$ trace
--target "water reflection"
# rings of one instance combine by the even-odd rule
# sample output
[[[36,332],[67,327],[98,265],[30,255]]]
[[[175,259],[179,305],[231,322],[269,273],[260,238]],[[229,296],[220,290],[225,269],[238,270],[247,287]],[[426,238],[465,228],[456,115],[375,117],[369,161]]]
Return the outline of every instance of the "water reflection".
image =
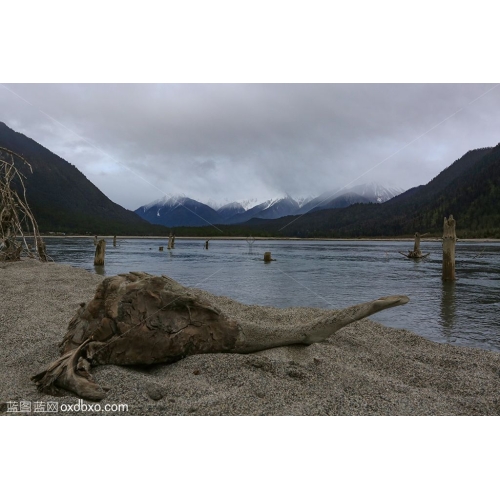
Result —
[[[105,270],[105,266],[94,266],[95,273],[100,275],[104,276],[106,275]]]
[[[448,339],[451,337],[453,328],[455,326],[456,316],[456,294],[455,296],[456,285],[456,281],[442,281],[440,317],[440,322],[443,328],[443,333]]]

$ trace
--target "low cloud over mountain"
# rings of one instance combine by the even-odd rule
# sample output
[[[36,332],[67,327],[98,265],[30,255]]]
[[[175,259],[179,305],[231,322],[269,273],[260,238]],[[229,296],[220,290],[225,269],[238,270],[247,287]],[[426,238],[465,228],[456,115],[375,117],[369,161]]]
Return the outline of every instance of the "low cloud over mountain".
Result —
[[[382,203],[403,192],[400,188],[388,188],[375,183],[358,185],[351,188],[327,192],[309,201],[304,199],[296,200],[288,195],[282,198],[268,200],[245,209],[242,204],[236,201],[227,204],[216,210],[208,205],[185,196],[166,196],[139,208],[134,212],[151,223],[165,225],[170,227],[187,226],[195,227],[220,224],[238,224],[246,222],[253,218],[266,219],[276,219],[290,215],[296,215],[331,208],[343,208],[356,203]]]

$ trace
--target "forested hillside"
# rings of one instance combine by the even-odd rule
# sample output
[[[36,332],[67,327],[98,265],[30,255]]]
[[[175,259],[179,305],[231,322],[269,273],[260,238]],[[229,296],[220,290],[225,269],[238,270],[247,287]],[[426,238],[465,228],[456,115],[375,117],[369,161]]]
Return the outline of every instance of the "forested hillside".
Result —
[[[0,145],[23,156],[33,166],[33,172],[19,162],[15,164],[26,177],[25,182],[27,199],[42,232],[53,231],[83,233],[118,234],[168,234],[168,230],[163,227],[151,225],[132,212],[111,201],[74,166],[31,139],[11,129],[0,121]]]

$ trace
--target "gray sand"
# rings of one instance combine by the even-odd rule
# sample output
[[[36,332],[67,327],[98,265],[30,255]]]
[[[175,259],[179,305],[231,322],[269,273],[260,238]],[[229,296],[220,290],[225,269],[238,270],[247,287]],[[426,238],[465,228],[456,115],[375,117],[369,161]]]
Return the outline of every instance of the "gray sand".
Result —
[[[96,367],[91,371],[98,382],[111,388],[102,404],[128,404],[128,412],[85,412],[81,414],[172,415],[500,415],[500,353],[434,343],[408,331],[385,327],[373,321],[364,320],[343,329],[326,342],[309,346],[294,346],[277,348],[251,355],[231,354],[210,354],[191,356],[171,365],[157,365],[147,369],[111,366]],[[0,265],[0,414],[9,416],[7,401],[32,401],[32,415],[35,402],[57,402],[61,405],[78,403],[75,395],[56,397],[39,393],[30,378],[59,357],[58,346],[79,303],[90,300],[103,277],[64,265],[29,260]],[[240,317],[262,321],[304,321],[316,318],[325,311],[311,308],[275,309],[246,306],[237,310]],[[234,311],[234,302],[224,297],[217,298],[205,292],[200,292],[227,312]],[[79,413],[58,411],[58,415]]]

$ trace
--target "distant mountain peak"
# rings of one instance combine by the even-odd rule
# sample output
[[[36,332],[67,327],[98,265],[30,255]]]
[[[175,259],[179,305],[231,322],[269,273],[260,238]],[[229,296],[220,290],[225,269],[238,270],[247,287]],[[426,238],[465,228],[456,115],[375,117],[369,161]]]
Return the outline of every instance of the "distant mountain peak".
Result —
[[[310,196],[294,199],[288,192],[258,203],[256,198],[242,201],[228,201],[221,203],[210,200],[205,204],[188,197],[184,194],[172,195],[168,194],[140,208],[136,212],[150,222],[154,222],[172,226],[193,224],[197,226],[202,225],[219,223],[226,224],[237,224],[246,222],[253,218],[272,219],[324,209],[345,207],[355,203],[382,203],[401,193],[401,189],[388,187],[373,182],[326,193],[314,199]],[[187,211],[191,211],[195,218],[188,216]],[[202,217],[207,221],[200,220],[201,212],[206,214]],[[184,207],[185,211],[179,211],[179,207]]]
[[[382,203],[404,192],[404,190],[395,186],[387,185],[382,185],[374,181],[353,186],[342,189],[338,194],[342,194],[346,192],[350,192],[364,197],[373,202]]]
[[[153,207],[161,207],[168,206],[172,207],[191,199],[184,195],[185,194],[173,195],[168,194],[151,202],[141,207],[140,208],[146,211]]]
[[[245,212],[245,208],[238,202],[232,202],[226,204],[218,209],[217,212],[224,220],[224,221],[234,216]]]
[[[188,226],[196,227],[214,224],[219,224],[223,222],[223,218],[211,207],[203,203],[197,201],[184,195],[167,195],[139,208],[134,212],[149,222],[164,225],[169,227]]]
[[[295,198],[295,200],[298,204],[300,208],[304,205],[309,202],[313,199],[313,196],[304,196],[306,197],[301,197]]]

